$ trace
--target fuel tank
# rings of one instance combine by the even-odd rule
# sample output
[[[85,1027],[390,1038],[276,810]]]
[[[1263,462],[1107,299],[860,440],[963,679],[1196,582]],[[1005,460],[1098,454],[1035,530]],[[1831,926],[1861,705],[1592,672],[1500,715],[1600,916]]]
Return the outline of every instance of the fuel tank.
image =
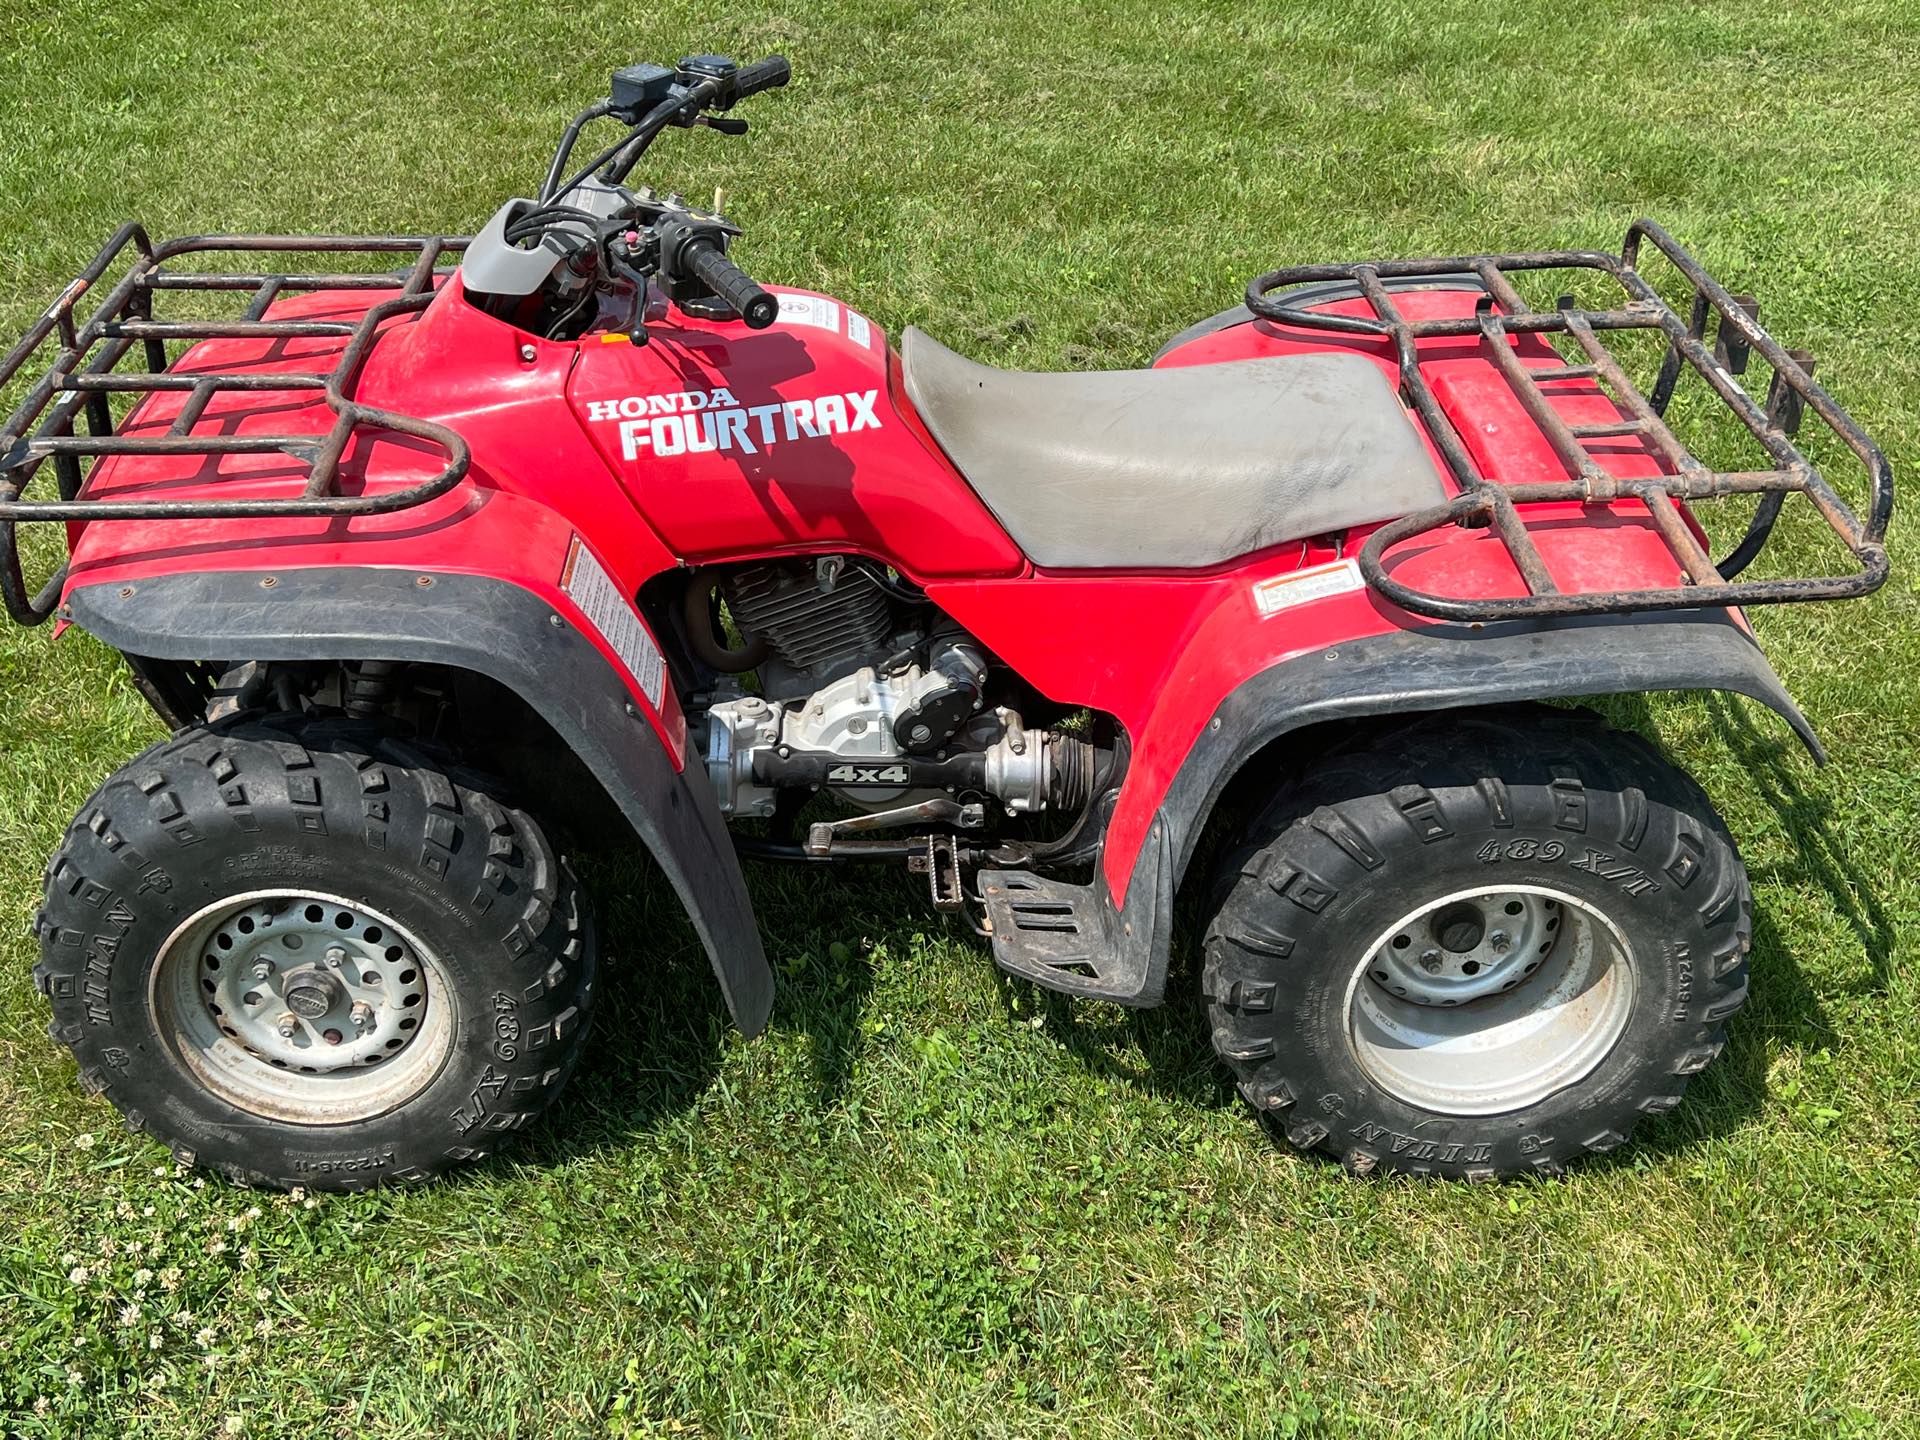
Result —
[[[774,324],[758,332],[737,321],[709,321],[669,308],[648,325],[644,345],[616,333],[584,336],[567,382],[567,398],[595,447],[669,550],[691,563],[791,552],[850,549],[878,557],[915,579],[1013,575],[1025,567],[1025,558],[926,433],[899,386],[898,360],[881,328],[835,299],[799,290],[776,290],[781,312]]]

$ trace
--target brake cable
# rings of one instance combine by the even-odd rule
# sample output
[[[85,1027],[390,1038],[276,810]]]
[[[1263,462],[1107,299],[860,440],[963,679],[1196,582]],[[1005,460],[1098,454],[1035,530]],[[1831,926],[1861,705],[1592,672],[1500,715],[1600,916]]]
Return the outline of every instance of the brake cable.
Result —
[[[620,159],[625,165],[609,171],[609,182],[617,184],[632,167],[659,133],[680,114],[691,109],[695,111],[716,97],[720,87],[716,80],[703,80],[680,96],[668,98],[655,105],[627,135],[604,150],[545,199],[557,200],[569,193],[603,166]],[[633,154],[625,153],[631,146]]]

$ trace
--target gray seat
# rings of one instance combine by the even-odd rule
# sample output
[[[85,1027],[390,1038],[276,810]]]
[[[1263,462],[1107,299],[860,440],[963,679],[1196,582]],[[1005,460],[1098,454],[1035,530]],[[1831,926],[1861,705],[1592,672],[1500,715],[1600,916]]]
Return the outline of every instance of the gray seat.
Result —
[[[1059,568],[1202,568],[1275,545],[1383,520],[1444,502],[1448,494],[1393,388],[1375,363],[1358,355],[1320,354],[1152,370],[1058,373],[1004,371],[972,362],[911,327],[901,345],[906,394],[948,457],[1023,550],[1037,565]]]

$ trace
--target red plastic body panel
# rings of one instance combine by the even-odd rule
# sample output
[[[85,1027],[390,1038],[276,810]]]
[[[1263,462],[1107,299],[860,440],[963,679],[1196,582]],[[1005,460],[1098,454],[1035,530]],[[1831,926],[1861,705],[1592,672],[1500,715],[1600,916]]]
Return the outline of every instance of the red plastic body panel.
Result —
[[[1036,572],[933,443],[898,384],[898,362],[878,328],[826,298],[789,291],[791,315],[764,332],[669,312],[643,347],[597,334],[577,343],[544,342],[473,309],[455,277],[419,318],[396,322],[368,359],[357,390],[361,400],[453,426],[473,450],[469,479],[430,507],[348,521],[98,521],[73,536],[72,584],[138,584],[142,576],[209,568],[273,574],[292,566],[366,565],[493,575],[537,592],[576,625],[584,620],[560,586],[571,538],[581,534],[625,595],[671,567],[776,554],[859,550],[897,568],[1050,699],[1111,713],[1128,733],[1133,755],[1102,859],[1111,895],[1120,900],[1167,785],[1223,698],[1252,676],[1293,657],[1420,622],[1359,589],[1263,610],[1257,584],[1354,554],[1365,534],[1290,544],[1203,573]],[[1634,501],[1606,507],[1542,507],[1527,516],[1548,565],[1568,588],[1628,589],[1670,583],[1677,566]],[[1468,342],[1438,342],[1426,358],[1435,391],[1492,479],[1557,479],[1558,463],[1491,363]],[[102,461],[88,482],[88,494],[288,494],[300,471],[278,456]],[[1487,596],[1525,593],[1503,547],[1464,528],[1400,546],[1387,563],[1448,593]],[[1395,374],[1383,341],[1280,330],[1260,320],[1202,336],[1162,359],[1174,366],[1329,349],[1357,350]],[[341,341],[205,341],[177,362],[178,370],[328,370]],[[200,423],[237,432],[325,431],[332,416],[311,394],[224,394]],[[348,489],[404,485],[429,475],[440,460],[392,436],[356,442],[341,471]],[[352,318],[364,300],[335,292],[279,302],[274,317]],[[1614,418],[1612,402],[1583,381],[1549,388],[1573,421]],[[1470,314],[1478,292],[1414,291],[1399,300],[1413,314]],[[131,433],[165,433],[184,396],[151,395],[127,421]],[[678,762],[685,752],[685,720],[670,689],[649,713]],[[1634,442],[1618,441],[1596,452],[1621,476],[1648,474],[1655,461]],[[1529,364],[1558,363],[1543,342],[1520,340]],[[584,624],[614,664],[613,648]]]
[[[881,329],[827,297],[782,290],[789,312],[810,317],[755,332],[740,324],[693,321],[675,312],[638,347],[617,333],[585,341],[567,387],[574,406],[609,467],[675,554],[693,563],[790,552],[859,551],[878,557],[913,578],[1017,573],[1025,559],[960,475],[923,433],[889,371],[894,361]]]
[[[1106,836],[1102,864],[1110,895],[1123,903],[1141,845],[1175,774],[1222,701],[1249,678],[1276,665],[1358,638],[1429,624],[1361,589],[1265,611],[1255,597],[1260,583],[1356,554],[1368,531],[1354,531],[1335,548],[1326,538],[1278,548],[1213,572],[1137,575],[1040,573],[1007,582],[929,585],[930,595],[1053,700],[1110,711],[1125,728],[1133,745],[1131,763]],[[1565,478],[1552,449],[1476,342],[1443,341],[1422,351],[1434,389],[1490,478],[1500,482]],[[1679,567],[1635,500],[1607,506],[1540,506],[1528,511],[1528,524],[1552,574],[1567,589],[1621,589],[1673,582]],[[1416,585],[1467,596],[1524,595],[1525,585],[1504,547],[1481,531],[1458,529],[1404,544],[1388,555],[1388,568]],[[1345,349],[1368,356],[1397,384],[1397,364],[1387,341],[1294,330],[1253,320],[1202,336],[1161,357],[1166,367]],[[1614,403],[1588,381],[1548,385],[1552,401],[1574,423],[1618,418]],[[1413,291],[1395,297],[1411,317],[1472,314],[1479,291]],[[1622,477],[1659,473],[1657,460],[1636,441],[1602,441],[1594,448],[1605,467]],[[1565,363],[1535,336],[1517,341],[1524,361],[1542,367]],[[1369,314],[1364,299],[1321,307],[1341,313]]]

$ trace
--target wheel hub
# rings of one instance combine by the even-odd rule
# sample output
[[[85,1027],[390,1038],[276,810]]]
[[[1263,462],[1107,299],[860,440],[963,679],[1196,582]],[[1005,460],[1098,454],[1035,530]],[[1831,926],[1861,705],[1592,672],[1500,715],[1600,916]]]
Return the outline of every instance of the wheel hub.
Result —
[[[265,1114],[317,1123],[351,1120],[385,1109],[419,1088],[443,1060],[452,1031],[446,1003],[430,1004],[429,979],[440,975],[439,962],[393,922],[356,903],[310,893],[283,891],[240,896],[210,907],[182,926],[164,947],[155,970],[156,999],[170,1020],[176,1049],[191,1070],[237,1105]]]
[[[1439,905],[1408,918],[1375,952],[1368,964],[1368,976],[1390,994],[1417,1005],[1451,1007],[1514,988],[1537,969],[1551,951],[1562,921],[1560,902],[1540,894],[1519,891],[1485,893]]]
[[[1584,1079],[1602,1062],[1628,1026],[1636,987],[1633,953],[1620,929],[1592,902],[1562,891],[1530,887],[1494,892],[1472,891],[1441,897],[1410,913],[1382,935],[1353,974],[1348,994],[1348,1035],[1356,1060],[1379,1085],[1406,1103],[1447,1115],[1489,1115],[1519,1110]]]
[[[297,1015],[310,1020],[324,1017],[335,1005],[344,991],[343,987],[324,974],[309,968],[295,972],[289,977],[283,993],[286,1003]]]

